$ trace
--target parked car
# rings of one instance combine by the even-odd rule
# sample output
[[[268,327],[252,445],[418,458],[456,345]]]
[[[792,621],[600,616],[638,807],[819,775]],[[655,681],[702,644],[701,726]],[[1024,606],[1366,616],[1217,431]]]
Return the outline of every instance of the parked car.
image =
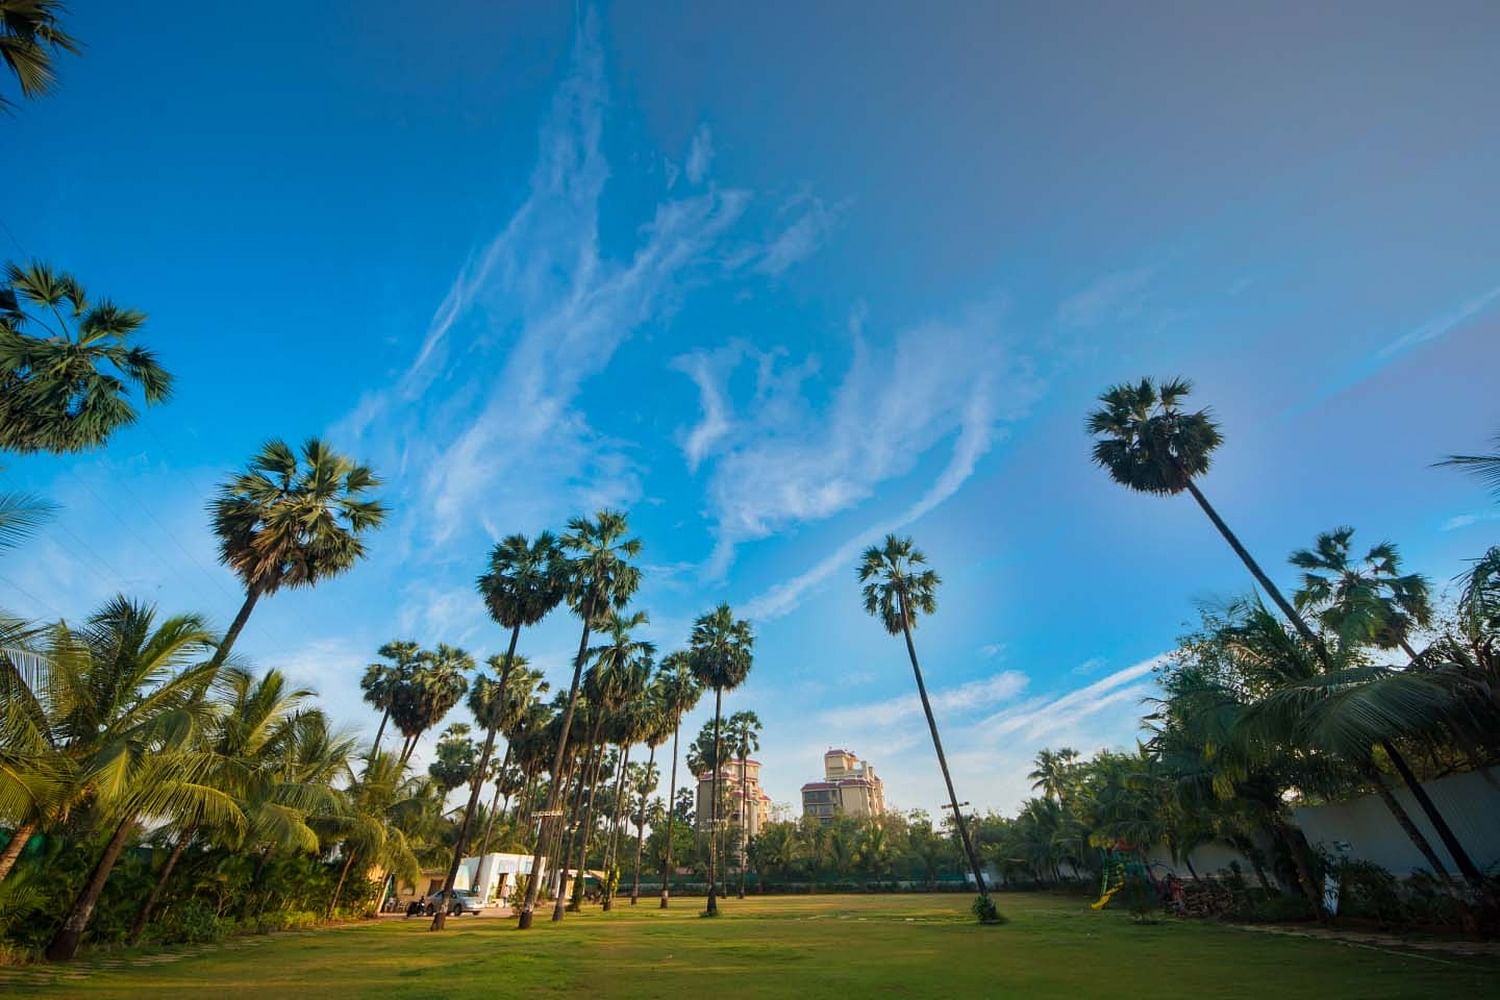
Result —
[[[483,910],[482,902],[477,893],[471,890],[454,890],[452,899],[447,906],[448,915],[478,914]],[[427,915],[434,915],[443,904],[444,892],[440,890],[428,895],[424,901],[424,909]]]

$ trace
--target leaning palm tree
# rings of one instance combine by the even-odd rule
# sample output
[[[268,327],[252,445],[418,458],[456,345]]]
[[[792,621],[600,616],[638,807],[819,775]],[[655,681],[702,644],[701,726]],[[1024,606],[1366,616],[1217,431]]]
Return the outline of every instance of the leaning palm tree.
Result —
[[[718,799],[719,781],[722,774],[721,723],[723,691],[737,688],[744,683],[752,666],[754,637],[749,621],[734,618],[731,607],[726,603],[699,617],[694,624],[689,639],[689,663],[694,676],[703,687],[715,689],[714,740],[714,766],[711,772],[710,848],[708,860],[708,892],[706,913],[712,917],[718,915],[713,834],[717,831],[719,819]]]
[[[416,666],[407,682],[401,686],[394,698],[392,719],[406,738],[398,760],[404,765],[408,763],[422,735],[440,722],[463,697],[468,688],[467,675],[475,670],[474,658],[466,650],[440,642],[435,650],[420,652]]]
[[[982,868],[972,842],[953,784],[912,638],[912,630],[917,624],[919,615],[930,615],[936,612],[936,590],[940,583],[937,573],[926,566],[926,556],[915,548],[910,538],[898,538],[893,534],[887,536],[882,546],[872,546],[865,551],[858,572],[866,611],[881,621],[889,634],[904,636],[918,691],[945,783],[957,830],[976,882],[979,898],[977,911],[984,922],[993,922],[1000,919],[987,891]]]
[[[1381,649],[1401,648],[1413,661],[1419,656],[1408,640],[1413,629],[1429,626],[1433,616],[1427,580],[1419,574],[1401,574],[1400,558],[1395,545],[1384,541],[1371,548],[1360,561],[1351,555],[1352,526],[1318,534],[1314,548],[1294,551],[1289,559],[1293,565],[1304,570],[1303,582],[1293,599],[1299,611],[1314,613],[1324,628],[1348,645],[1371,645]]]
[[[661,710],[663,726],[671,725],[673,745],[671,773],[667,796],[667,825],[662,867],[662,882],[659,907],[665,910],[669,905],[669,890],[672,861],[673,830],[675,818],[674,802],[679,751],[680,728],[683,717],[696,706],[704,691],[693,673],[689,652],[677,651],[667,655],[662,662],[660,679],[662,694]]]
[[[381,526],[388,508],[367,494],[381,483],[371,470],[335,452],[324,442],[313,437],[304,444],[300,456],[282,440],[272,439],[251,461],[246,470],[224,483],[209,507],[222,561],[240,578],[246,598],[214,655],[214,665],[223,663],[259,599],[285,588],[308,587],[347,571],[365,555],[364,534]]]
[[[371,749],[371,755],[379,754],[384,731],[403,684],[408,682],[418,662],[420,648],[415,641],[390,641],[378,649],[378,655],[389,662],[369,664],[361,681],[364,701],[383,713]]]
[[[510,630],[509,647],[498,668],[498,680],[488,698],[481,696],[475,713],[487,731],[471,793],[459,830],[444,888],[446,900],[451,895],[477,806],[483,777],[489,766],[497,732],[506,720],[511,669],[524,663],[515,656],[521,628],[537,624],[563,600],[567,567],[556,539],[549,531],[540,533],[533,544],[520,534],[508,536],[492,548],[488,571],[478,579],[478,588],[495,623]],[[441,930],[445,927],[446,907],[437,910],[430,929]]]
[[[135,386],[147,406],[163,402],[170,396],[172,379],[151,350],[129,342],[146,320],[145,313],[116,306],[107,300],[91,301],[78,280],[35,261],[24,267],[11,262],[5,276],[18,303],[24,302],[30,309],[0,310],[0,449],[23,453],[70,453],[101,446],[116,429],[133,423],[138,416],[131,396]]]
[[[747,774],[747,765],[750,754],[760,751],[759,734],[762,727],[755,711],[744,710],[732,714],[726,723],[727,739],[731,753],[739,762],[740,799],[739,806],[739,876],[737,897],[743,899],[745,894],[745,880],[749,841],[749,819],[747,813],[749,784]]]
[[[1328,671],[1335,667],[1326,645],[1256,562],[1193,481],[1208,470],[1213,452],[1223,439],[1207,410],[1185,412],[1181,405],[1191,391],[1191,382],[1178,378],[1167,380],[1159,388],[1148,378],[1134,385],[1116,385],[1098,397],[1103,406],[1088,417],[1087,431],[1096,438],[1092,458],[1118,483],[1136,491],[1167,496],[1188,491],[1294,629],[1309,644]],[[1387,739],[1379,743],[1467,879],[1477,885],[1483,878],[1451,828],[1396,747]]]
[[[556,744],[546,811],[555,814],[561,803],[563,766],[567,758],[569,738],[584,666],[588,658],[591,629],[610,609],[624,609],[639,586],[640,570],[629,561],[640,553],[640,540],[626,537],[629,523],[624,513],[604,509],[593,518],[572,518],[561,543],[568,554],[565,594],[570,607],[582,622],[582,632]],[[518,925],[522,930],[532,926],[536,899],[541,880],[534,875],[541,870],[542,859],[540,837]]]
[[[0,59],[13,74],[24,98],[37,98],[51,91],[57,80],[52,58],[59,52],[79,53],[79,45],[60,25],[60,14],[66,9],[61,0],[0,0]],[[10,110],[14,103],[0,95],[0,111]]]

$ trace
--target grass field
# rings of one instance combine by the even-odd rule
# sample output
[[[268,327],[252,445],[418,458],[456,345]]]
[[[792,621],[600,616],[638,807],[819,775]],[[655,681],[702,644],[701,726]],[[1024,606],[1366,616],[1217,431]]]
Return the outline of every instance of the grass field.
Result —
[[[48,985],[32,972],[0,983],[0,995],[84,998],[280,997],[337,998],[484,998],[543,995],[602,997],[978,997],[1217,997],[1336,998],[1496,996],[1500,989],[1500,961],[1410,954],[1174,921],[1140,927],[1118,912],[1095,913],[1077,899],[1032,895],[998,896],[1010,925],[980,928],[967,915],[968,896],[911,896],[826,896],[728,900],[719,920],[698,918],[702,900],[681,899],[667,912],[645,905],[601,915],[596,909],[524,934],[514,931],[512,920],[480,917],[451,920],[446,934],[427,933],[425,920],[388,919],[350,928],[233,941],[188,953],[99,956]]]

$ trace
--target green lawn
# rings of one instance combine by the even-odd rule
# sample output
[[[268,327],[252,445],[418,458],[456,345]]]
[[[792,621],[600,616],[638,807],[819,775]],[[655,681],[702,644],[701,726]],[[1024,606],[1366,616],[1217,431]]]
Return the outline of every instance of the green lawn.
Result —
[[[998,896],[1012,923],[998,928],[979,928],[968,919],[964,896],[820,896],[726,901],[723,917],[710,921],[696,916],[703,900],[681,899],[666,913],[651,905],[602,914],[595,909],[523,934],[508,919],[468,918],[450,921],[448,933],[428,934],[425,920],[388,919],[357,927],[231,942],[177,957],[114,955],[84,961],[67,979],[43,986],[33,973],[0,979],[0,993],[10,996],[157,998],[240,996],[334,998],[489,998],[552,993],[596,997],[782,997],[811,995],[849,997],[1216,997],[1337,998],[1495,996],[1500,988],[1500,961],[1417,955],[1174,921],[1139,927],[1119,912],[1094,913],[1080,900],[1039,895]]]

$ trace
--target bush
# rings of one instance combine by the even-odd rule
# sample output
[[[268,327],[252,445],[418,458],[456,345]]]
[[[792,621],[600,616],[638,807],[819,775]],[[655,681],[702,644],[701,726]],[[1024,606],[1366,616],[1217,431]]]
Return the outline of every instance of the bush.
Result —
[[[992,899],[986,895],[978,895],[971,906],[971,910],[980,924],[995,925],[1006,923],[1006,919],[999,912]]]
[[[220,941],[237,926],[233,921],[220,918],[213,907],[201,899],[193,898],[172,907],[160,916],[158,923],[160,941],[167,944],[186,943],[208,943]]]

